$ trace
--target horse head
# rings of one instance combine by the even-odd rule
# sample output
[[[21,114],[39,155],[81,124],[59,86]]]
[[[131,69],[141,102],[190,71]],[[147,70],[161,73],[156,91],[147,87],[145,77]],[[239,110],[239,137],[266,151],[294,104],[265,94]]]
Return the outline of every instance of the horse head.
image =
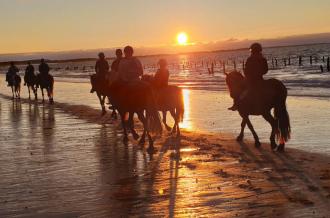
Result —
[[[235,70],[227,74],[225,71],[226,78],[225,80],[227,85],[230,92],[230,96],[234,98],[239,97],[242,92],[246,89],[245,80],[244,76],[238,71]]]

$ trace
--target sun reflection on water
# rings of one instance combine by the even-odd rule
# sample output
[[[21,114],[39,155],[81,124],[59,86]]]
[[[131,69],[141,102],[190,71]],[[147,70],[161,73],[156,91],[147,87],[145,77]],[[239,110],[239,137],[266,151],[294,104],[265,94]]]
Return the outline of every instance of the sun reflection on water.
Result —
[[[185,108],[183,121],[184,122],[180,123],[180,127],[185,129],[188,130],[193,130],[193,127],[192,122],[190,116],[191,109],[190,104],[190,90],[188,89],[183,89],[182,92],[183,90],[184,106],[184,110]]]

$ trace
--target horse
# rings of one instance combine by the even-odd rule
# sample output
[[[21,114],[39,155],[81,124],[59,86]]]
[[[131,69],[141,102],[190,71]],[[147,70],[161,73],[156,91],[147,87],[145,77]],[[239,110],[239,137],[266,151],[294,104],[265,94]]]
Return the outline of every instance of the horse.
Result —
[[[31,88],[33,92],[35,97],[35,100],[37,100],[37,76],[33,73],[31,74],[25,74],[24,78],[24,82],[28,89],[29,99],[31,99],[30,94],[30,92]]]
[[[102,112],[102,116],[106,114],[105,103],[105,97],[106,99],[105,90],[107,89],[107,85],[108,85],[106,80],[100,81],[98,81],[96,74],[92,74],[94,75],[90,75],[90,81],[92,88],[92,90],[95,90],[101,106]],[[117,115],[115,107],[112,106],[108,108],[113,110],[112,111],[111,117],[117,120]],[[109,103],[110,102],[111,102],[109,98],[108,96]]]
[[[237,138],[237,141],[242,141],[244,136],[244,129],[247,124],[252,133],[255,141],[255,146],[260,147],[261,145],[258,136],[255,131],[249,118],[249,115],[260,115],[271,125],[272,129],[270,137],[271,147],[272,150],[276,150],[280,152],[284,152],[285,144],[290,138],[291,130],[289,115],[286,108],[287,89],[283,83],[276,79],[271,79],[265,80],[253,90],[247,90],[247,84],[243,75],[239,71],[234,71],[229,73],[225,73],[226,77],[226,83],[232,98],[239,99],[237,104],[239,113],[242,118],[240,133]],[[279,145],[276,144],[275,137],[279,140]],[[273,117],[270,110],[274,109],[274,115]]]
[[[165,86],[167,87],[157,88],[154,84],[154,77],[150,75],[143,75],[142,77],[142,81],[149,83],[152,87],[156,97],[156,101],[157,109],[162,112],[162,121],[167,131],[171,131],[172,129],[172,133],[177,133],[177,137],[181,136],[180,135],[180,130],[179,123],[183,121],[184,111],[184,104],[182,90],[181,88],[177,86],[171,85]],[[171,127],[167,125],[166,121],[167,111],[169,111],[174,121],[174,124],[172,128]]]
[[[12,91],[12,95],[13,97],[12,96],[13,100],[15,97],[19,99],[20,99],[21,82],[21,78],[20,76],[16,74],[17,75],[11,76],[7,76],[8,85],[11,87]]]
[[[158,133],[162,133],[162,127],[159,114],[156,107],[156,104],[151,86],[147,83],[140,81],[133,82],[127,83],[121,82],[115,79],[109,81],[108,87],[106,91],[106,95],[111,99],[111,101],[118,111],[120,115],[124,134],[123,143],[127,144],[128,140],[127,129],[127,125],[129,127],[132,133],[135,132],[133,126],[126,123],[128,119],[127,116],[129,113],[131,118],[135,112],[143,125],[143,133],[139,141],[140,146],[144,144],[146,136],[148,137],[149,146],[147,151],[152,151],[154,148],[153,144],[153,140],[150,134],[151,132]]]
[[[37,83],[36,87],[38,88],[40,87],[42,95],[42,102],[44,102],[44,91],[42,90],[46,89],[47,91],[47,95],[51,104],[54,102],[53,97],[54,80],[53,76],[49,74],[45,75],[38,74],[36,77],[37,77]]]

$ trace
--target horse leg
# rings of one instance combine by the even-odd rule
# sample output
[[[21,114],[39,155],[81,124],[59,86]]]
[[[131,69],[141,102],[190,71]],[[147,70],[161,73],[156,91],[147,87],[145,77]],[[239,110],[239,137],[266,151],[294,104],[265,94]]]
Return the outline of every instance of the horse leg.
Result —
[[[244,136],[244,131],[246,124],[245,119],[242,119],[241,126],[241,131],[239,135],[237,136],[236,140],[239,141],[239,142],[243,140]]]
[[[145,117],[143,113],[144,112],[138,112],[137,115],[138,115],[138,119],[142,122],[143,126],[143,133],[139,141],[140,146],[141,145],[144,145],[145,143],[145,139],[147,131],[146,126],[147,128],[147,122]]]
[[[134,118],[133,120],[134,116],[134,112],[130,112],[129,114],[128,123],[130,130],[134,139],[137,140],[139,139],[139,135],[137,133],[134,128]]]
[[[154,145],[153,145],[154,143],[152,138],[149,132],[149,126],[147,121],[148,119],[148,115],[149,117],[148,112],[146,112],[146,115],[147,117],[144,117],[143,115],[144,121],[144,129],[147,134],[148,138],[149,145],[147,150],[149,153],[153,153],[154,149]]]
[[[29,100],[31,99],[30,94],[30,87],[31,86],[27,85],[28,88]]]
[[[15,99],[15,95],[14,88],[15,87],[11,86],[12,92],[12,97],[13,95],[12,99]]]
[[[43,88],[41,88],[42,96],[42,103],[44,103],[44,93]]]
[[[275,141],[276,125],[276,121],[270,113],[271,112],[264,114],[263,117],[271,126],[272,129],[270,139],[271,145],[271,149],[274,150],[277,148],[277,145]]]
[[[175,133],[176,131],[177,135],[175,136],[180,137],[181,133],[180,134],[179,119],[179,113],[178,113],[174,110],[170,110],[171,115],[175,122],[172,130],[172,133]]]
[[[163,110],[162,113],[163,117],[162,115],[162,120],[165,127],[167,131],[171,131],[173,129],[167,125],[166,121],[167,111]]]
[[[37,100],[37,87],[33,87],[32,85],[33,92],[35,96],[35,100]]]
[[[261,145],[261,143],[260,143],[258,135],[257,135],[251,122],[252,121],[250,121],[248,116],[247,116],[244,118],[247,125],[252,133],[255,140],[255,147],[260,147]]]
[[[123,112],[119,114],[121,115],[121,120],[123,131],[124,136],[123,140],[123,143],[126,145],[128,142],[128,138],[126,126],[125,121],[125,114],[127,113]]]

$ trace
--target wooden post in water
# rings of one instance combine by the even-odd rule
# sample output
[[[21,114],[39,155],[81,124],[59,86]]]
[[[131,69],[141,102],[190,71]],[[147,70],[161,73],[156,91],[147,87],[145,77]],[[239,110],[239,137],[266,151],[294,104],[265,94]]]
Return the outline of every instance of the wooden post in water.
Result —
[[[287,59],[283,58],[284,66],[286,66],[287,65],[286,60]]]
[[[323,56],[322,59],[323,62],[325,62],[325,56]]]
[[[245,60],[242,61],[242,67],[244,73],[245,67]]]
[[[330,72],[330,57],[328,57],[327,60],[327,71]]]
[[[291,65],[291,57],[289,55],[288,60],[288,65]]]
[[[311,55],[310,57],[310,65],[314,64],[313,63],[313,60]]]
[[[223,72],[226,73],[225,61],[224,63],[223,61]]]
[[[235,60],[233,61],[235,72],[237,68],[236,65],[236,61]]]
[[[302,66],[302,57],[300,55],[299,58],[298,63],[299,61],[299,66]]]
[[[276,57],[275,60],[275,66],[278,67],[278,62]]]
[[[323,66],[321,64],[320,67],[321,73],[325,72],[324,71]]]
[[[272,68],[274,69],[275,68],[274,65],[274,58],[272,58]]]

